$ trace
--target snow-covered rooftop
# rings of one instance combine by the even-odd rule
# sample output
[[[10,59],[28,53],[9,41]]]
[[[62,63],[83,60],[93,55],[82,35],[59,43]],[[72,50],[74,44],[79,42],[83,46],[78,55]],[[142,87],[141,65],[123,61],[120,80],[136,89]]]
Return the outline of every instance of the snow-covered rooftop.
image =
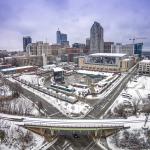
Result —
[[[120,53],[93,53],[95,54],[90,54],[90,56],[101,56],[114,57],[121,57],[126,56],[126,54]]]
[[[50,65],[44,65],[43,68],[55,68],[57,66],[54,64]]]
[[[132,59],[129,58],[127,58],[122,60],[126,61],[130,61]]]
[[[20,69],[24,69],[28,68],[26,69],[34,67],[32,66],[22,66],[20,67],[16,67],[3,69],[1,71],[5,72],[6,71],[10,71]]]
[[[143,60],[139,63],[150,63],[150,60],[145,60],[147,59]]]
[[[64,71],[62,68],[58,67],[52,69],[54,70],[52,71],[57,72]]]
[[[82,70],[77,70],[77,73],[85,74],[90,75],[97,75],[108,76],[112,75],[112,73],[100,72],[96,71]]]

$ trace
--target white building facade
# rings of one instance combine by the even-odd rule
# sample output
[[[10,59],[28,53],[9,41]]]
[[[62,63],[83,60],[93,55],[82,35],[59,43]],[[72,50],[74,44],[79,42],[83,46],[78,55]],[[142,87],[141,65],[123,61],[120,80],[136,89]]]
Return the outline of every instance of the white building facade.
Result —
[[[87,70],[99,71],[106,72],[119,72],[128,71],[128,69],[132,67],[134,64],[133,60],[131,58],[129,59],[126,54],[116,53],[96,53],[94,54],[90,54],[89,56],[85,56],[87,57],[81,56],[79,59],[79,68]]]
[[[123,45],[120,43],[115,43],[117,44],[112,44],[111,47],[111,53],[123,53],[129,56],[133,56],[134,54],[134,45],[133,44],[129,44]]]
[[[139,62],[139,69],[138,70],[139,74],[145,74],[150,75],[150,60],[143,60]]]

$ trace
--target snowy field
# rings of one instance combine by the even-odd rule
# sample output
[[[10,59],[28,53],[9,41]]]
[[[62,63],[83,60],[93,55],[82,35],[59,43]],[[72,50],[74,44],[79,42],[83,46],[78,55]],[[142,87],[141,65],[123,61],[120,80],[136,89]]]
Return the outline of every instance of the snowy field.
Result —
[[[39,116],[39,112],[37,106],[33,103],[26,97],[22,95],[21,96],[10,101],[9,100],[9,104],[5,105],[5,106],[7,110],[5,110],[10,112],[8,113],[16,113],[22,115],[28,115]]]
[[[107,138],[107,142],[109,147],[113,150],[136,150],[134,149],[141,150],[146,150],[150,149],[150,138],[149,134],[150,130],[149,131],[150,126],[150,122],[149,121],[146,125],[146,128],[142,128],[144,127],[144,122],[142,121],[137,123],[133,123],[132,120],[137,119],[137,117],[133,116],[132,117],[128,117],[129,122],[132,122],[132,123],[127,124],[131,126],[131,128],[124,130],[121,131]],[[141,115],[138,116],[139,119],[144,119],[145,121],[145,116]]]
[[[124,117],[131,121],[135,118],[140,118],[138,119],[146,118],[144,113],[139,113],[142,109],[143,111],[143,106],[148,105],[150,104],[150,100],[149,96],[150,92],[150,77],[144,76],[134,76],[128,83],[125,89],[123,90],[114,103],[111,107],[110,111],[112,119],[113,118]],[[141,121],[141,122],[133,124],[132,122],[131,127],[132,128],[118,132],[118,133],[107,138],[107,142],[109,146],[112,150],[124,150],[133,149],[131,150],[137,149],[142,150],[146,149],[150,149],[150,135],[149,137],[150,129],[150,122],[146,122],[146,126],[144,126],[144,121]]]
[[[44,140],[44,137],[42,137],[21,127],[14,125],[13,122],[0,119],[0,132],[4,131],[5,132],[5,136],[3,140],[1,140],[0,149],[1,150],[23,150],[21,149],[27,150],[31,150],[35,149],[39,147],[43,144]]]
[[[146,104],[150,103],[150,101],[148,95],[149,93],[150,95],[150,77],[144,76],[137,76],[132,79],[132,80],[128,82],[127,86],[121,93],[118,97],[113,105],[112,104],[111,112],[114,113],[115,108],[119,106],[120,105],[130,106],[132,107],[134,105],[138,105],[139,109],[142,109],[142,107],[145,103]]]
[[[65,115],[71,118],[76,117],[82,117],[92,109],[92,107],[84,102],[80,102],[80,101],[74,104],[69,103],[58,99],[43,93],[26,85],[22,84],[22,88],[23,87],[28,90],[29,90],[37,95],[55,107],[61,112]],[[16,82],[16,80],[12,79],[13,78],[8,79],[12,81],[12,82]]]
[[[25,80],[31,83],[32,84],[37,85],[41,85],[42,86],[44,82],[44,77],[42,77],[35,75],[22,75],[18,77],[20,78],[19,79]]]
[[[12,94],[12,93],[9,88],[10,87],[6,85],[2,85],[1,87],[0,85],[0,96],[11,96]]]
[[[108,76],[112,75],[114,73],[101,72],[96,71],[82,70],[77,70],[76,72],[81,74],[94,75]]]
[[[86,98],[90,97],[88,96],[87,95],[88,95],[92,93],[96,93],[98,98],[100,95],[97,94],[101,94],[102,90],[111,84],[117,77],[119,77],[119,75],[112,73],[100,72],[96,71],[82,70],[76,70],[77,74],[73,75],[72,76],[71,81],[70,79],[70,83],[72,83],[72,87],[74,88],[76,92],[75,91],[75,95],[79,96],[84,97],[85,95],[87,96]],[[88,78],[88,76],[91,76],[89,75],[94,76],[98,76],[100,77],[92,78],[93,77]],[[93,86],[89,86],[90,83],[90,85],[92,84]],[[87,78],[86,76],[84,75],[87,75]],[[80,86],[77,86],[78,85]]]

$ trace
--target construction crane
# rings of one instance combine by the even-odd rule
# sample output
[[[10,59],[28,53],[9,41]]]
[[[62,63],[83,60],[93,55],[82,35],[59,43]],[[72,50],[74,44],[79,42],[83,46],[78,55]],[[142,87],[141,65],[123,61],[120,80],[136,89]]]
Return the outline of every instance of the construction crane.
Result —
[[[135,37],[128,40],[132,40],[134,45],[135,41],[135,40],[144,39],[148,39],[145,37]]]

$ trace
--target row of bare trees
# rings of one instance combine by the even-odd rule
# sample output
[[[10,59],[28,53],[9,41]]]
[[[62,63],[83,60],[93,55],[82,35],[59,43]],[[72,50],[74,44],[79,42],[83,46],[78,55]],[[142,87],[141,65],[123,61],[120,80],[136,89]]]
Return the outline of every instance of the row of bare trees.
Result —
[[[1,77],[0,82],[1,80],[0,85],[1,87],[5,87],[8,86],[9,87],[9,91],[13,92],[12,93],[12,97],[15,98],[19,97],[22,92],[22,88],[21,85],[16,82],[14,83],[12,83],[8,81],[4,78]],[[4,88],[4,92],[3,96],[6,97],[7,97],[7,94],[5,89]]]
[[[31,149],[31,147],[35,147],[35,142],[33,136],[33,135],[30,131],[22,129],[21,127],[17,127],[13,126],[11,129],[9,124],[9,129],[7,125],[6,128],[5,127],[6,123],[0,122],[0,123],[5,129],[2,129],[0,127],[0,142],[8,146],[9,146],[10,150],[12,147],[12,149],[16,148],[14,149],[19,149],[24,150],[30,147]],[[7,128],[7,131],[6,129]]]
[[[22,88],[21,85],[16,82],[12,84],[10,82],[8,85],[11,92],[12,90],[12,96],[16,98],[19,97],[22,92]]]
[[[19,103],[19,99],[14,99],[14,100],[10,102],[11,101],[0,101],[0,112],[3,113],[11,114],[24,115],[31,115],[32,107],[33,106],[31,106],[26,102],[20,101]]]

